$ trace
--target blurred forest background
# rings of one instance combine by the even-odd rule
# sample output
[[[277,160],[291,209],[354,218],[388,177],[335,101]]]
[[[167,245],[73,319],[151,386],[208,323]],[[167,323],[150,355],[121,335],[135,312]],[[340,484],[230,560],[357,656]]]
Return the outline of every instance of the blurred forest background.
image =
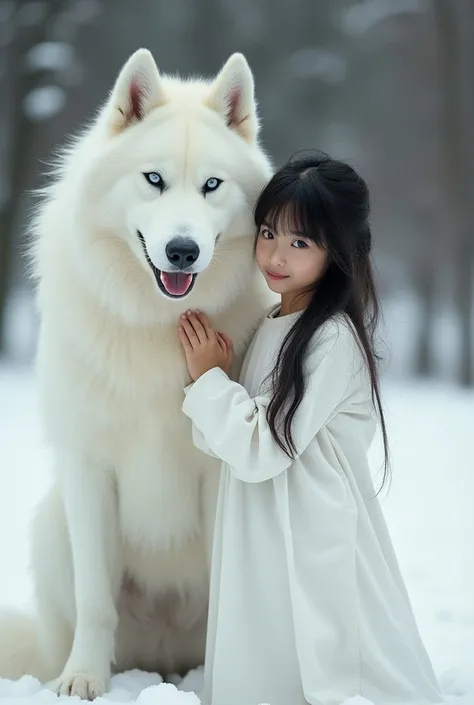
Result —
[[[25,273],[26,224],[34,202],[31,191],[44,183],[47,161],[56,147],[90,117],[105,98],[123,62],[139,46],[150,48],[161,70],[171,73],[215,74],[233,51],[244,52],[254,73],[263,126],[262,140],[277,166],[298,149],[314,147],[351,161],[363,174],[373,191],[375,257],[387,326],[391,370],[396,374],[444,378],[467,387],[474,385],[474,189],[474,0],[171,0],[0,0],[0,355],[30,364],[34,354],[37,326],[31,288]]]

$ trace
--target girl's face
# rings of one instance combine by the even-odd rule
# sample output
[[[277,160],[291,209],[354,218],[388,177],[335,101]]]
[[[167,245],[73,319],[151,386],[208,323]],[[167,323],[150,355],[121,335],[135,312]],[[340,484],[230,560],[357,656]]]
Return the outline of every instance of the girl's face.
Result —
[[[276,232],[268,224],[263,223],[258,233],[256,247],[256,261],[270,289],[282,296],[282,309],[285,303],[290,304],[288,311],[291,307],[290,303],[297,295],[306,294],[298,298],[300,308],[306,306],[311,295],[314,285],[325,272],[328,258],[325,250],[299,232],[291,230],[289,226],[281,227]]]

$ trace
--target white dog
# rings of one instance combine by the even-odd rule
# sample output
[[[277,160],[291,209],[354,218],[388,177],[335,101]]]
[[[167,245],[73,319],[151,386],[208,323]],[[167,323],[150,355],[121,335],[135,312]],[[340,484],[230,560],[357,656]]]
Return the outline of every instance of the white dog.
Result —
[[[209,313],[214,325],[233,338],[237,354],[241,355],[268,303],[260,289],[260,277],[253,263],[253,208],[258,194],[272,173],[269,161],[258,143],[258,124],[252,74],[242,54],[232,55],[214,81],[179,79],[160,75],[149,51],[139,50],[125,63],[108,100],[93,123],[66,152],[35,222],[33,251],[41,324],[38,357],[39,391],[46,437],[54,452],[55,483],[41,505],[32,528],[32,565],[38,616],[5,614],[0,622],[0,676],[15,678],[29,672],[44,681],[53,680],[55,691],[93,699],[105,690],[112,668],[117,671],[135,667],[167,673],[185,671],[203,662],[209,581],[209,565],[219,464],[193,447],[189,422],[181,411],[183,388],[189,380],[177,333],[178,315],[191,306]]]

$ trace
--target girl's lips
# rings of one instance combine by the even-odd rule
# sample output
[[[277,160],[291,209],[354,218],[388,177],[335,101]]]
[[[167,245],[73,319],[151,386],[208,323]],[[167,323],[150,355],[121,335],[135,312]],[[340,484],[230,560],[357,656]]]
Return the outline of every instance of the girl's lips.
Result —
[[[267,270],[267,275],[272,279],[279,280],[283,279],[288,278],[287,275],[285,275],[277,274]]]

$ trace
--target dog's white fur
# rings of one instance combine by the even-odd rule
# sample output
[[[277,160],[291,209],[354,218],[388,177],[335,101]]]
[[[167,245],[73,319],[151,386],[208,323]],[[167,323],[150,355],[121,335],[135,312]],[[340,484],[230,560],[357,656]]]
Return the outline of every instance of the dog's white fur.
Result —
[[[149,51],[139,50],[124,64],[109,99],[92,124],[66,151],[53,184],[48,190],[35,223],[34,260],[41,324],[37,364],[41,407],[46,436],[54,451],[56,481],[41,505],[32,527],[32,565],[38,616],[6,614],[0,622],[0,676],[16,678],[27,672],[52,683],[57,691],[93,698],[104,691],[111,671],[137,667],[166,673],[186,670],[203,662],[209,579],[209,562],[219,463],[194,448],[187,419],[182,413],[183,388],[189,380],[177,333],[178,315],[189,306],[207,311],[216,327],[233,337],[238,356],[242,354],[267,304],[252,259],[253,235],[252,211],[257,195],[271,174],[270,163],[258,143],[258,123],[252,75],[243,55],[233,54],[214,81],[181,79],[160,75]],[[136,231],[141,232],[154,265],[166,270],[165,246],[172,237],[185,234],[200,246],[197,283],[185,301],[168,300],[159,290]],[[159,171],[169,186],[162,194],[147,182],[142,173]],[[212,176],[224,180],[220,187],[204,197],[200,187]]]

